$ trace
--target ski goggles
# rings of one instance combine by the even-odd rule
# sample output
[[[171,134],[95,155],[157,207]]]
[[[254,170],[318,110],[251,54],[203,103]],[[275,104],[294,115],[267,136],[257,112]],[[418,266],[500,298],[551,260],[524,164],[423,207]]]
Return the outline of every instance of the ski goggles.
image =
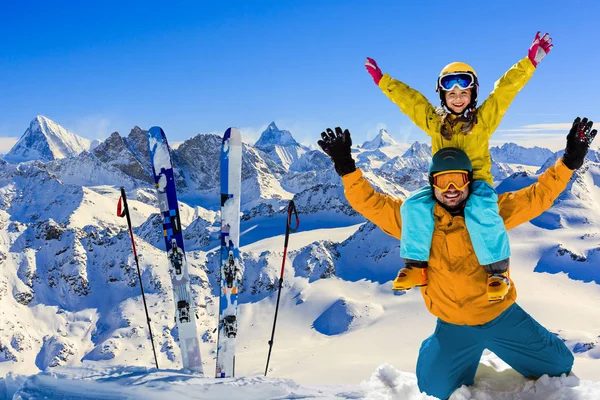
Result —
[[[467,72],[461,72],[457,73],[450,73],[440,76],[438,80],[438,87],[446,91],[450,91],[456,86],[463,90],[471,88],[475,86],[476,79],[473,73]]]
[[[433,175],[433,186],[439,190],[445,192],[449,190],[450,186],[454,186],[456,190],[462,190],[470,183],[469,176],[468,172],[461,170],[450,170],[437,173]]]

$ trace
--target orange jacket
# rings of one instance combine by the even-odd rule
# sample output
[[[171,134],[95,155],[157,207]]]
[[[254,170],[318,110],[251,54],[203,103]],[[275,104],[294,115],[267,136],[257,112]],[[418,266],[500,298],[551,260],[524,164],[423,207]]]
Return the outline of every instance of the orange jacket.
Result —
[[[437,203],[434,209],[435,223],[428,269],[428,285],[420,289],[427,307],[432,314],[446,322],[459,325],[480,325],[492,320],[514,303],[517,295],[514,283],[512,283],[508,294],[502,302],[490,303],[486,294],[487,272],[477,261],[463,217],[453,216]],[[520,190],[499,195],[498,202],[500,215],[503,219],[507,231],[538,216],[551,207],[555,200],[566,187],[573,172],[559,159],[555,164],[538,177],[538,182]],[[363,176],[361,169],[357,170],[342,177],[346,198],[353,208],[388,234],[399,239],[401,238],[401,219],[400,208],[402,201],[385,194],[377,193]]]

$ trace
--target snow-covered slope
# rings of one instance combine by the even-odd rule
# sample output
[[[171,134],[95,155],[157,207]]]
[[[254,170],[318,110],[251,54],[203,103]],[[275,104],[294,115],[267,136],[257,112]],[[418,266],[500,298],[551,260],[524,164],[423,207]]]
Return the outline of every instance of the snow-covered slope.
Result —
[[[346,203],[341,182],[327,156],[318,150],[306,152],[288,166],[278,163],[257,146],[245,145],[243,172],[244,210],[241,239],[244,276],[240,298],[240,314],[236,374],[248,377],[217,381],[176,371],[181,366],[162,231],[154,190],[143,178],[147,160],[144,130],[135,128],[126,139],[115,133],[92,151],[49,162],[7,163],[0,160],[0,377],[0,396],[95,398],[160,398],[171,395],[186,398],[379,398],[426,399],[417,391],[414,373],[420,343],[435,330],[435,318],[428,313],[418,289],[394,295],[389,287],[400,265],[399,242],[365,220]],[[511,273],[519,292],[519,303],[545,326],[560,336],[575,355],[574,377],[526,381],[490,352],[483,355],[474,387],[461,388],[452,399],[592,399],[600,379],[600,291],[598,270],[600,239],[600,158],[590,151],[589,159],[551,210],[508,233],[512,242]],[[221,141],[217,135],[196,135],[173,152],[181,201],[180,209],[198,317],[197,323],[203,339],[201,349],[208,376],[214,368],[216,315],[218,306],[219,228],[218,154]],[[427,144],[393,144],[372,150],[353,149],[366,176],[379,190],[400,197],[426,183],[431,151]],[[133,257],[124,219],[115,216],[120,185],[127,189],[137,246],[161,371],[147,370],[153,360]],[[293,197],[300,215],[300,228],[290,236],[276,335],[268,379],[257,377],[263,375],[282,262],[287,203]],[[498,185],[498,191],[516,190],[536,181],[531,171],[511,175]],[[394,147],[406,146],[394,158],[384,151]]]
[[[104,368],[88,365],[84,368],[57,367],[51,372],[41,373],[32,377],[12,376],[2,381],[6,395],[19,399],[62,398],[90,400],[95,399],[136,399],[161,400],[165,398],[215,400],[322,399],[389,400],[435,400],[435,398],[419,392],[414,374],[399,371],[389,364],[382,364],[367,378],[355,385],[302,385],[288,379],[257,376],[227,379],[203,378],[185,371],[161,371],[139,367],[126,367]],[[535,382],[527,381],[508,370],[497,371],[496,363],[501,360],[491,357],[485,362],[490,366],[473,387],[461,387],[449,400],[480,399],[507,400],[595,400],[600,389],[600,383],[579,379],[575,376],[558,378],[545,377]]]
[[[16,163],[25,161],[36,160],[47,161],[75,156],[84,151],[89,151],[91,144],[90,140],[80,137],[73,133],[68,131],[53,121],[40,115],[32,120],[29,127],[14,146],[4,157],[5,160]]]

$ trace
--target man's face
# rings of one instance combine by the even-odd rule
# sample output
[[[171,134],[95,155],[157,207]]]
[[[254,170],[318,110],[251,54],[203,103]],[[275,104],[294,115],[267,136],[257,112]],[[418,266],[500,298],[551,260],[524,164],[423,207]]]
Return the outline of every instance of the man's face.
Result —
[[[437,200],[442,204],[448,209],[451,210],[458,209],[461,205],[467,198],[469,193],[469,187],[468,185],[461,190],[456,189],[456,188],[452,183],[447,191],[443,192],[439,189],[434,187],[434,194]]]

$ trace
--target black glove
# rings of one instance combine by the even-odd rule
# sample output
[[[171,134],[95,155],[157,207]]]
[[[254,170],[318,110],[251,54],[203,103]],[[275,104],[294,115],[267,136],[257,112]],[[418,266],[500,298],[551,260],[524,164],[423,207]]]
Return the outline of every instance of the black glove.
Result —
[[[351,155],[351,148],[352,142],[350,133],[347,129],[343,131],[340,127],[335,127],[335,133],[328,127],[325,132],[321,133],[322,140],[318,140],[318,144],[321,148],[333,161],[336,172],[341,176],[348,174],[356,170],[355,162]]]
[[[562,158],[565,165],[569,168],[573,170],[580,168],[582,166],[589,147],[597,133],[596,129],[592,130],[593,121],[588,121],[586,117],[581,120],[578,116],[574,121],[571,129],[567,137],[567,142],[564,154]]]

